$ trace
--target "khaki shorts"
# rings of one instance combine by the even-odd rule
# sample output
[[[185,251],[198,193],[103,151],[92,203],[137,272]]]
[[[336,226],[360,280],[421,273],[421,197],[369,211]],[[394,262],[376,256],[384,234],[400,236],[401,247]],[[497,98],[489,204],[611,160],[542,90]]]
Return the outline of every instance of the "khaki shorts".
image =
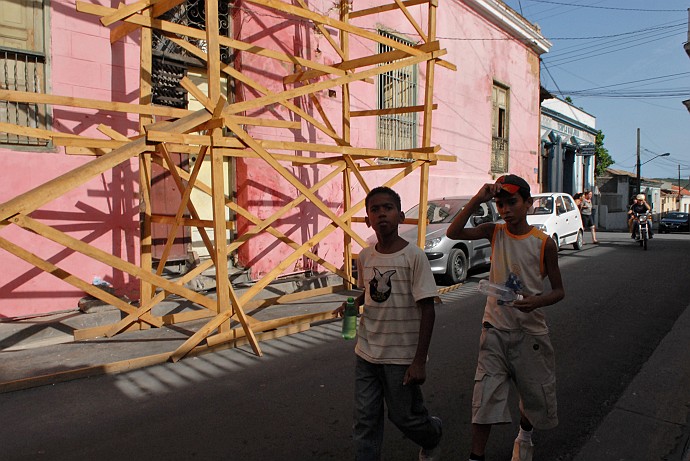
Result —
[[[474,385],[472,422],[478,424],[489,424],[510,423],[512,419],[508,406],[508,396],[511,385],[515,384],[520,400],[520,409],[536,429],[549,429],[558,425],[554,352],[548,335],[533,336],[520,331],[502,331],[492,327],[485,327],[481,334],[479,356]]]

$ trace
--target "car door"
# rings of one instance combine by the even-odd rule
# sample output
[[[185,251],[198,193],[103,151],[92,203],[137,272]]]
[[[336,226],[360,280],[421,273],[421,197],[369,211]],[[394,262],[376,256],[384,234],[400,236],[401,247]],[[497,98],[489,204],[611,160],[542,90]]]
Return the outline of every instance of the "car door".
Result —
[[[474,267],[490,263],[491,253],[491,245],[489,239],[480,239],[476,240],[468,241],[468,247],[470,250],[470,267]],[[477,226],[486,223],[495,222],[495,216],[494,209],[492,209],[493,202],[487,202],[481,204],[478,210],[472,215],[472,225]]]
[[[566,195],[558,196],[557,209],[560,214],[561,224],[564,230],[561,233],[561,237],[564,238],[567,243],[574,241],[579,230],[581,219],[579,211],[570,197]]]

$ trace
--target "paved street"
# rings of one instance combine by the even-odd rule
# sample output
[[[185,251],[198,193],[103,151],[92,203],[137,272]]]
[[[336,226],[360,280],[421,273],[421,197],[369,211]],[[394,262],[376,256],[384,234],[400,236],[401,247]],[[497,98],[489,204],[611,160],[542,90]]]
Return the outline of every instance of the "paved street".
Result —
[[[261,344],[266,356],[258,359],[247,350],[229,350],[113,376],[102,376],[0,395],[0,418],[6,426],[0,433],[3,460],[62,460],[85,459],[114,460],[352,460],[350,436],[352,404],[353,344],[339,338],[339,323],[326,323],[299,334]],[[560,425],[552,431],[536,433],[535,461],[573,460],[594,435],[626,390],[690,304],[690,275],[687,258],[690,253],[689,234],[657,235],[645,253],[623,233],[600,233],[601,246],[586,245],[583,250],[562,249],[559,258],[566,288],[566,300],[547,309],[557,358]],[[439,307],[424,390],[430,410],[444,419],[443,460],[466,460],[469,452],[470,406],[483,299],[476,291],[476,282],[487,274],[474,274],[464,287],[443,296],[444,304]],[[600,459],[659,461],[679,448],[682,425],[659,414],[659,420],[643,431],[651,439],[633,438],[628,442],[633,454]],[[645,402],[660,409],[672,405],[678,419],[688,422],[690,389],[677,390],[663,384],[671,379],[660,376],[645,387]],[[388,424],[386,435],[386,461],[416,460],[417,448]],[[495,428],[489,445],[488,460],[508,460],[516,425]],[[678,360],[690,370],[690,360]],[[663,438],[654,431],[663,428]]]

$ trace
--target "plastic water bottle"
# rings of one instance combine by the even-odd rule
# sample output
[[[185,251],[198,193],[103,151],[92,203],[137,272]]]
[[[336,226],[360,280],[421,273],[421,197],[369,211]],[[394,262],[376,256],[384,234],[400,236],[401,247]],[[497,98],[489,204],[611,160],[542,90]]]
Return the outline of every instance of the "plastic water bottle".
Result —
[[[515,292],[511,289],[505,286],[492,283],[485,279],[480,280],[478,288],[480,292],[488,296],[496,298],[496,299],[505,303],[510,303],[517,300],[521,300],[523,296]]]
[[[342,337],[347,340],[353,339],[356,337],[357,315],[357,308],[354,301],[354,298],[348,296],[346,303],[345,310],[343,318],[342,327]]]

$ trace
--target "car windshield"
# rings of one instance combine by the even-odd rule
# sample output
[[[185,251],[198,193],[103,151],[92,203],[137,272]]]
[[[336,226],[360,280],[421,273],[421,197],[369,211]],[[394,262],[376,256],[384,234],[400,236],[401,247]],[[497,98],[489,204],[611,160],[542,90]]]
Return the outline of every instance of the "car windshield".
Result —
[[[429,224],[446,223],[450,223],[453,219],[462,209],[466,205],[468,201],[467,199],[439,199],[437,200],[431,200],[427,202],[427,212],[426,214]],[[419,206],[417,205],[405,213],[406,218],[417,219],[419,218]]]
[[[533,205],[529,210],[528,214],[535,215],[540,215],[551,214],[553,211],[553,206],[554,202],[553,197],[549,196],[547,197],[534,197],[533,201]]]
[[[668,213],[666,217],[666,218],[673,219],[681,220],[685,220],[688,218],[688,214],[686,213]]]

